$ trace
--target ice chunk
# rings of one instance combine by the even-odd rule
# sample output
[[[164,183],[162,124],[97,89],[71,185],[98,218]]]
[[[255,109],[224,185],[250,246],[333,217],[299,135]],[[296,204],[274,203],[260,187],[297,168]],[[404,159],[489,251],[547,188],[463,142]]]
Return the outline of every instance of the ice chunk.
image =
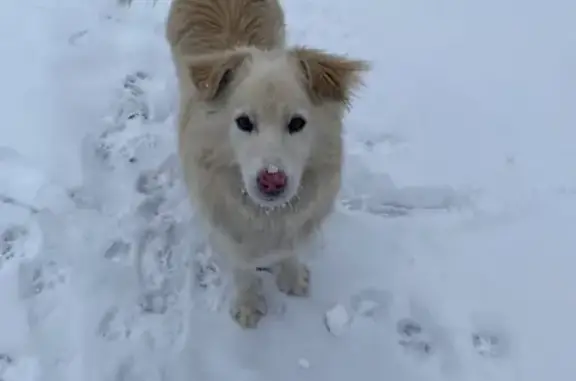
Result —
[[[329,332],[336,336],[340,336],[345,332],[349,325],[350,321],[350,316],[344,305],[338,304],[326,312],[325,317],[325,324]]]

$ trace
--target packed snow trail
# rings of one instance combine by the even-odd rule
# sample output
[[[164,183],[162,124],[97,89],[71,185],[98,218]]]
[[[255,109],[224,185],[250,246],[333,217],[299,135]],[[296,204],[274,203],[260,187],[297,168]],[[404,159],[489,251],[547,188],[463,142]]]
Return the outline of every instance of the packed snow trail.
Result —
[[[498,381],[572,380],[576,374],[576,344],[574,287],[576,194],[573,145],[576,135],[576,51],[567,47],[576,45],[575,3],[568,0],[465,3],[415,0],[401,2],[285,1],[290,43],[306,44],[374,61],[374,70],[346,122],[346,173],[339,207],[308,258],[313,274],[313,295],[299,301],[282,295],[270,285],[271,312],[256,331],[240,331],[227,314],[227,280],[221,276],[202,237],[196,233],[194,215],[183,190],[175,148],[174,124],[176,101],[174,75],[162,31],[169,2],[135,2],[131,9],[119,9],[113,0],[46,3],[9,0],[0,16],[3,87],[0,91],[4,117],[0,147],[0,381],[10,381],[334,380],[354,379]]]

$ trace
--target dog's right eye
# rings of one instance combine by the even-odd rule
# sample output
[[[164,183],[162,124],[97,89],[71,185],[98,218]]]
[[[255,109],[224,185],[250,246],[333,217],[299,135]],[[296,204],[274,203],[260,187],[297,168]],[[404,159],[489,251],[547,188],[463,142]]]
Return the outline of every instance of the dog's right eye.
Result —
[[[242,131],[247,132],[249,133],[254,131],[255,127],[251,120],[250,119],[247,115],[242,115],[238,117],[237,117],[235,121],[238,128]]]

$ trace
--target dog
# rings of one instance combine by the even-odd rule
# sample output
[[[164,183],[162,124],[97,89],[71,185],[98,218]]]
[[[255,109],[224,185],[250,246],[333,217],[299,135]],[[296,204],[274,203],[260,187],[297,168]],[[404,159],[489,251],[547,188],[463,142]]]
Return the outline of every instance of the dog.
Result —
[[[267,311],[261,280],[256,271],[258,267],[270,267],[279,290],[289,295],[308,296],[310,291],[310,270],[298,259],[297,250],[313,238],[333,208],[340,187],[343,158],[342,120],[370,65],[367,61],[349,58],[306,47],[286,47],[286,28],[283,10],[278,0],[173,0],[168,14],[166,33],[179,85],[178,148],[184,178],[190,198],[206,226],[211,244],[230,267],[236,294],[229,310],[234,320],[243,328],[255,328]]]

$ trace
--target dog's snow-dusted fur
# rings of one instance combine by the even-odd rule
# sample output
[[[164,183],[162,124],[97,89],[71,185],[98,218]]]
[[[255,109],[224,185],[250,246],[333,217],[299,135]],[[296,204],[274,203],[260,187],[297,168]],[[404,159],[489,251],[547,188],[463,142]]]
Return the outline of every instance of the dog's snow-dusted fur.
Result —
[[[353,90],[360,84],[360,75],[369,68],[366,62],[329,54],[315,49],[285,47],[284,15],[278,0],[173,0],[167,22],[167,35],[179,81],[180,101],[178,134],[180,155],[186,183],[193,203],[207,224],[213,246],[231,264],[236,290],[236,298],[231,309],[234,319],[243,327],[254,327],[266,312],[266,305],[256,271],[257,266],[273,267],[279,289],[287,294],[304,296],[309,292],[309,271],[295,256],[296,249],[311,238],[331,211],[340,186],[342,159],[342,118],[350,103]],[[270,165],[281,168],[288,175],[288,188],[283,197],[272,201],[262,197],[254,186],[257,172]],[[252,132],[241,131],[234,121],[241,115],[247,115],[256,127]],[[293,116],[303,117],[306,122],[303,130],[289,134],[287,126]]]

